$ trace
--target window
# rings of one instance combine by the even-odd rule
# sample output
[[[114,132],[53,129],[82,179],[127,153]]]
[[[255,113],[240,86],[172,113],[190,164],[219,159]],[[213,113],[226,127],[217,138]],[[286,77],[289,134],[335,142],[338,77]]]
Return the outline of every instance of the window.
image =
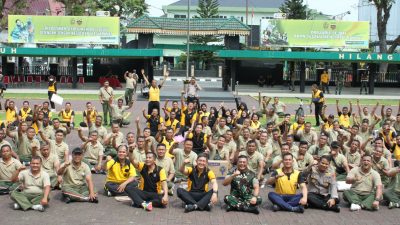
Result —
[[[174,18],[186,18],[186,15],[174,15]]]

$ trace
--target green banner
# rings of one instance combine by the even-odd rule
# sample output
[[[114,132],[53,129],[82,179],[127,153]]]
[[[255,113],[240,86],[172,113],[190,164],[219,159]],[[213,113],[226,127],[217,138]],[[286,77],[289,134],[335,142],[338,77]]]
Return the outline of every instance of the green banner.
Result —
[[[59,44],[103,44],[118,45],[119,43],[120,26],[118,17],[106,17],[84,16],[42,16],[20,15],[8,15],[8,43],[36,43]]]
[[[318,48],[367,49],[369,46],[369,22],[336,21],[330,20],[292,20],[276,19],[274,20],[262,20],[260,28],[260,45],[268,47],[303,47]]]

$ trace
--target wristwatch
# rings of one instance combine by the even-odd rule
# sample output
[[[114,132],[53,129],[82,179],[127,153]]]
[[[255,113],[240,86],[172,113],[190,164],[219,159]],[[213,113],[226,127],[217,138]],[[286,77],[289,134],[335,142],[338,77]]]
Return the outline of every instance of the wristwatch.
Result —
[[[214,191],[212,192],[218,195],[218,189],[217,191]]]

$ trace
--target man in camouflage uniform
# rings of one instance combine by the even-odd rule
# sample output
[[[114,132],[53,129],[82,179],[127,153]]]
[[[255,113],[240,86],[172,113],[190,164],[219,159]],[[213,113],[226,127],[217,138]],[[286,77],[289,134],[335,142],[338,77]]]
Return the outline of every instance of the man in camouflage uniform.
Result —
[[[231,170],[228,174],[228,176],[224,179],[223,184],[224,186],[231,185],[230,195],[226,195],[224,198],[224,201],[227,205],[227,211],[235,210],[254,213],[259,215],[259,211],[257,206],[261,204],[262,200],[259,194],[259,182],[257,178],[256,179],[256,174],[248,169],[248,160],[247,156],[242,155],[238,157],[237,166]]]
[[[344,85],[345,79],[345,74],[342,72],[341,72],[335,77],[335,81],[336,87],[335,92],[336,96],[338,93],[340,96]]]

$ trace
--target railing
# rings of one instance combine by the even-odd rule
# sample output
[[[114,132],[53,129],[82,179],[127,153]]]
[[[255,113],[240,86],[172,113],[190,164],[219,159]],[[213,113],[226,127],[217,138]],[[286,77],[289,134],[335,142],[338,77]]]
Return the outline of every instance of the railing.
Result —
[[[38,65],[32,65],[34,66],[15,67],[14,70],[15,71],[13,75],[43,75],[41,76],[55,75],[55,71],[51,70],[50,66]],[[73,67],[71,66],[58,66],[57,69],[57,75],[60,76],[70,76],[72,75]],[[92,76],[93,74],[93,67],[88,65],[87,68],[87,76]],[[78,76],[83,75],[83,69],[78,67],[77,70],[77,74]]]

